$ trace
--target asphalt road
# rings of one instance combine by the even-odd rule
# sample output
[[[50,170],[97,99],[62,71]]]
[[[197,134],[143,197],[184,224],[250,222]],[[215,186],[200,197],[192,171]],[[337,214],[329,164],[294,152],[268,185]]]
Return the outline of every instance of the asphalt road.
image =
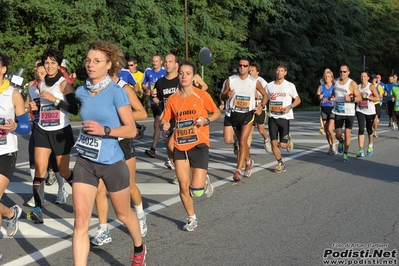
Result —
[[[166,155],[162,142],[158,145],[157,158],[151,159],[143,153],[150,146],[152,141],[152,120],[141,122],[147,126],[146,136],[136,143],[137,159],[137,181],[141,190],[146,211],[149,231],[144,240],[148,248],[147,265],[199,265],[327,265],[332,256],[346,255],[341,265],[363,265],[358,261],[363,258],[365,265],[379,265],[374,251],[376,247],[387,252],[384,260],[395,260],[399,237],[399,186],[398,161],[399,131],[392,131],[387,126],[387,116],[383,115],[378,137],[374,142],[374,154],[370,157],[356,159],[357,143],[357,123],[353,131],[348,163],[342,163],[340,155],[327,155],[328,146],[324,136],[317,134],[319,126],[317,112],[295,112],[295,119],[291,124],[291,132],[295,145],[294,151],[289,154],[283,150],[283,158],[288,171],[282,174],[272,173],[276,163],[273,155],[265,153],[259,133],[255,130],[251,154],[256,163],[252,175],[238,183],[232,182],[232,172],[235,167],[235,158],[231,146],[224,144],[222,132],[223,119],[211,124],[210,176],[216,192],[211,199],[202,198],[194,200],[199,226],[193,233],[180,230],[185,223],[186,214],[178,196],[178,187],[171,184],[175,173],[163,166]],[[26,214],[30,209],[25,203],[32,195],[28,164],[27,143],[28,136],[19,137],[19,148],[17,170],[3,198],[5,205],[18,204],[24,208],[20,221],[20,230],[14,238],[8,238],[3,227],[1,231],[0,251],[3,255],[0,265],[73,265],[71,238],[73,227],[73,210],[70,196],[65,205],[55,205],[57,184],[46,188],[45,221],[44,225],[36,225],[26,221]],[[111,208],[109,221],[112,226],[113,242],[100,247],[91,247],[88,265],[130,265],[129,258],[132,253],[132,243],[124,227],[119,224]],[[95,233],[97,220],[95,211],[92,220],[91,235]],[[354,252],[362,250],[364,255],[355,257]],[[77,122],[73,127],[76,134],[80,126]],[[72,156],[71,169],[76,158]]]

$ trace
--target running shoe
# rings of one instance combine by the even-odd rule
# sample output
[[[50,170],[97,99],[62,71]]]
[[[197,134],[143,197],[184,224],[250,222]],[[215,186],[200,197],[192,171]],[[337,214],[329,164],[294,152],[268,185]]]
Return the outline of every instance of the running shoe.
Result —
[[[189,218],[187,218],[187,221],[186,225],[183,226],[183,231],[188,231],[190,232],[196,229],[197,227],[197,219]]]
[[[238,155],[239,147],[237,140],[235,140],[233,146],[235,156],[236,155]]]
[[[323,128],[320,128],[318,132],[319,134],[324,135],[325,135],[325,132]]]
[[[332,148],[333,150],[333,155],[336,155],[338,153],[336,144],[333,144]]]
[[[49,186],[53,185],[57,180],[54,172],[52,169],[49,169],[45,182],[46,185]]]
[[[375,130],[373,136],[376,138],[378,138],[378,134]]]
[[[94,245],[99,246],[103,246],[101,245],[106,244],[112,242],[112,238],[109,229],[106,231],[103,230],[101,226],[99,226],[95,236],[91,239],[91,243]]]
[[[66,202],[66,198],[67,198],[69,194],[65,188],[65,186],[62,190],[58,191],[58,195],[56,200],[55,203],[58,204],[65,204]]]
[[[364,151],[361,149],[359,149],[356,154],[356,157],[364,157],[365,155],[364,156]]]
[[[169,158],[164,164],[169,170],[173,170],[174,168],[173,164],[170,160]]]
[[[245,164],[244,177],[250,177],[251,175],[251,169],[252,169],[254,165],[254,161],[251,159],[250,158],[250,162],[248,165],[247,163]]]
[[[138,131],[136,138],[140,140],[144,135],[145,129],[146,131],[146,127],[145,125],[141,125],[141,126]]]
[[[142,244],[143,248],[143,251],[140,253],[134,253],[134,254],[130,259],[131,263],[132,262],[131,266],[145,266],[146,264],[145,259],[146,261],[146,255],[147,251],[146,246],[145,244]]]
[[[343,140],[339,142],[338,147],[338,151],[339,153],[343,153],[344,149],[344,139],[341,139]]]
[[[342,158],[342,160],[344,163],[348,162],[348,157],[347,153],[343,153]]]
[[[392,125],[391,129],[393,130],[397,130],[398,128],[396,124],[394,123],[392,123]]]
[[[391,127],[392,125],[389,121],[388,127]]]
[[[270,138],[269,138],[264,141],[264,145],[266,152],[270,153],[271,151],[272,153],[272,150]]]
[[[367,156],[371,156],[373,153],[373,146],[368,146],[367,151]]]
[[[278,163],[278,164],[275,169],[274,172],[279,174],[280,173],[286,172],[286,169],[284,164],[282,163]]]
[[[333,149],[334,148],[330,147],[327,153],[329,155],[333,155]]]
[[[35,207],[36,206],[35,201],[33,195],[32,197],[27,203],[27,205],[31,207]],[[46,200],[44,195],[43,193],[42,200],[42,204],[46,202]]]
[[[40,207],[34,207],[32,210],[27,213],[27,220],[32,221],[36,224],[44,224],[43,217],[42,211]]]
[[[206,182],[207,188],[204,193],[206,198],[210,198],[212,196],[214,192],[214,188],[210,181],[209,175],[206,175]]]
[[[172,184],[179,185],[179,181],[176,175],[175,175],[173,180],[172,183]]]
[[[238,170],[238,169],[234,171],[233,176],[233,180],[239,182],[237,181],[241,181],[241,177],[242,177],[240,170]]]
[[[13,209],[14,215],[11,219],[8,219],[6,223],[6,229],[5,227],[8,236],[14,236],[17,232],[19,228],[19,224],[18,219],[20,218],[22,211],[22,209],[17,205],[15,205],[11,207],[12,211]]]
[[[294,142],[292,140],[292,136],[290,133],[288,136],[289,143],[289,147],[287,148],[287,152],[291,152],[294,148]]]
[[[152,158],[155,158],[156,152],[154,151],[156,150],[151,147],[149,150],[145,150],[145,154]]]
[[[140,230],[142,237],[145,237],[148,231],[146,219],[146,215],[144,214],[142,217],[138,217],[139,222],[140,226]]]

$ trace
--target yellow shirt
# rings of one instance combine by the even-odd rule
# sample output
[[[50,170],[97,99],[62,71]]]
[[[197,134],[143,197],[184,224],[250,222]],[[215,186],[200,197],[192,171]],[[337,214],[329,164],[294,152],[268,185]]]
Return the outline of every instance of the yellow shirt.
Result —
[[[143,96],[142,86],[142,82],[144,77],[144,73],[140,71],[136,71],[133,75],[134,78],[138,84],[140,91],[139,91],[136,93],[139,98],[142,98]]]

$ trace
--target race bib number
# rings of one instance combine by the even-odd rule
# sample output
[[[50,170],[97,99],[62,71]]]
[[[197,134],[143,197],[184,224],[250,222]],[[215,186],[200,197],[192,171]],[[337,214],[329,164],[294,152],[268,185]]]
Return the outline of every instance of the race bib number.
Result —
[[[41,106],[40,115],[41,126],[46,127],[56,126],[60,125],[60,110],[57,109],[54,105],[55,104],[53,104],[49,105]]]
[[[282,113],[283,106],[283,102],[281,101],[271,101],[269,105],[269,111],[273,114],[277,115],[281,115]]]
[[[177,143],[182,145],[185,144],[189,144],[198,141],[197,129],[194,123],[194,120],[190,119],[191,120],[186,120],[177,122],[175,134],[176,134]]]
[[[85,133],[85,131],[81,130],[76,142],[75,147],[81,156],[92,160],[98,160],[100,153],[102,142],[102,137],[100,136],[88,135],[90,134]]]
[[[249,112],[250,104],[250,96],[246,96],[236,95],[234,102],[234,109],[235,111],[244,112]]]
[[[0,131],[0,145],[7,145],[7,133],[5,131],[1,130]],[[0,118],[0,125],[5,125],[6,119],[4,118]]]
[[[395,106],[398,107],[399,107],[399,100],[396,100],[395,102]]]
[[[335,109],[337,113],[345,113],[345,103],[336,103]]]
[[[358,103],[358,105],[359,109],[363,110],[364,109],[368,109],[368,100],[363,101],[362,99],[362,101]]]
[[[330,102],[330,98],[326,97],[323,97],[321,101],[322,103],[326,103]]]

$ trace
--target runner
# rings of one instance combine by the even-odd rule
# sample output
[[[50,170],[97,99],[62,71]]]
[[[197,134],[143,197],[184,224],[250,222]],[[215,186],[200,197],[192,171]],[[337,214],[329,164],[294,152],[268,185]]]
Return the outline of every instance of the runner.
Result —
[[[194,208],[194,204],[193,197],[201,197],[204,193],[207,198],[212,197],[213,191],[213,187],[207,174],[209,159],[209,148],[210,144],[209,135],[209,124],[219,118],[221,114],[219,110],[208,93],[193,86],[193,79],[196,72],[196,66],[188,61],[182,61],[178,70],[180,85],[179,90],[168,98],[161,120],[161,126],[163,131],[169,131],[171,126],[169,121],[174,118],[176,121],[176,127],[174,137],[174,144],[173,159],[174,159],[176,175],[179,181],[180,197],[188,216],[187,223],[182,229],[186,231],[193,231],[197,227],[198,223]],[[208,118],[208,112],[213,114]],[[190,170],[192,176],[190,181]]]
[[[379,100],[379,94],[376,89],[374,85],[369,82],[370,78],[369,74],[365,71],[361,73],[361,84],[357,85],[361,96],[361,100],[356,106],[356,115],[358,122],[359,129],[358,132],[358,139],[359,149],[357,153],[356,152],[356,157],[364,157],[363,144],[364,146],[364,130],[366,125],[368,137],[368,141],[367,156],[371,156],[373,153],[373,123],[376,118],[376,110],[374,102]]]
[[[335,130],[336,138],[339,142],[338,147],[338,152],[343,153],[342,158],[342,162],[348,162],[348,152],[351,141],[351,133],[353,125],[355,113],[355,103],[360,101],[361,97],[356,82],[349,78],[350,70],[347,65],[341,65],[340,70],[340,77],[335,83],[335,87],[333,93],[332,101],[335,101],[335,107],[332,112],[335,116]],[[345,138],[342,137],[342,128],[345,123]]]
[[[3,79],[8,70],[9,61],[8,57],[0,53],[0,200],[1,200],[6,189],[12,177],[16,167],[18,145],[17,134],[29,134],[31,129],[28,115],[25,111],[24,105],[24,101],[21,95],[14,87],[10,86],[10,81]],[[17,232],[19,228],[19,224],[18,220],[23,210],[17,205],[12,206],[11,208],[7,207],[0,201],[0,225],[2,224],[2,217],[7,217],[7,222],[5,228],[8,236],[14,236]],[[14,122],[17,117],[18,123]]]
[[[40,193],[40,185],[44,182],[48,167],[48,163],[51,152],[53,152],[55,156],[60,175],[71,185],[73,178],[73,173],[69,170],[70,154],[71,149],[74,144],[73,134],[69,118],[69,113],[76,115],[78,114],[78,107],[72,86],[64,77],[59,69],[63,58],[62,53],[55,49],[49,48],[43,53],[42,60],[47,74],[44,81],[39,88],[40,92],[40,101],[39,120],[33,131],[35,146],[34,152],[35,156],[35,177],[33,181],[33,193],[36,206],[27,215],[27,219],[36,223],[43,223],[42,204],[42,193]],[[67,197],[68,193],[62,185],[63,189],[58,192],[59,197]],[[65,198],[61,201],[65,204]]]
[[[287,153],[293,151],[294,145],[290,132],[290,120],[294,119],[293,108],[297,107],[302,102],[297,92],[295,85],[284,78],[287,74],[287,64],[280,62],[276,68],[276,76],[275,80],[267,84],[266,91],[269,97],[269,120],[268,124],[270,137],[272,141],[272,150],[278,164],[273,172],[278,173],[282,173],[286,171],[285,165],[282,160],[282,156],[280,148],[287,149]]]
[[[91,217],[100,179],[102,179],[108,191],[110,199],[118,219],[126,226],[134,244],[134,254],[132,258],[132,265],[145,265],[146,248],[142,241],[139,223],[137,217],[130,208],[129,183],[130,183],[129,170],[123,159],[123,153],[118,142],[118,138],[133,138],[136,133],[136,128],[128,97],[126,93],[120,86],[113,82],[110,76],[114,76],[119,68],[117,63],[123,60],[123,55],[119,48],[109,42],[92,42],[89,47],[85,62],[86,70],[89,77],[85,85],[78,88],[76,92],[78,98],[82,104],[81,113],[83,126],[75,146],[79,154],[74,168],[75,174],[73,185],[73,198],[75,219],[72,245],[75,265],[87,265],[88,256],[90,247],[88,232]]]
[[[320,116],[322,119],[324,129],[323,132],[325,132],[326,138],[329,145],[329,150],[326,154],[333,155],[337,154],[337,149],[334,143],[334,115],[332,112],[334,104],[331,100],[333,94],[334,86],[333,82],[334,80],[334,75],[330,69],[325,69],[323,78],[324,82],[319,86],[316,93],[317,97],[320,102]]]
[[[135,182],[136,178],[136,154],[132,139],[125,138],[119,141],[119,143],[124,154],[124,159],[129,168],[130,178],[130,196],[134,206],[140,225],[141,236],[144,237],[147,233],[147,227],[146,218],[142,203],[142,198],[141,193]],[[91,243],[98,246],[112,242],[111,234],[107,224],[108,216],[108,200],[106,194],[106,188],[104,182],[100,178],[96,199],[96,207],[99,220],[99,226],[95,236],[91,239]],[[115,76],[112,76],[112,80],[125,90],[129,98],[129,100],[133,113],[134,120],[143,120],[147,118],[147,114],[143,106],[129,84]],[[123,65],[123,62],[119,62],[118,66]]]
[[[268,97],[260,82],[249,74],[249,69],[250,63],[249,59],[241,59],[239,62],[239,70],[238,75],[230,76],[225,85],[225,88],[222,94],[222,100],[226,101],[230,98],[231,122],[239,144],[239,148],[237,158],[237,166],[233,173],[233,181],[240,181],[242,177],[249,177],[251,174],[251,170],[255,162],[250,158],[248,140],[249,136],[253,130],[254,114],[260,114],[268,101]],[[256,104],[255,97],[256,90],[262,95],[262,100],[260,104]],[[245,162],[245,169],[243,174],[241,173],[241,169]]]

